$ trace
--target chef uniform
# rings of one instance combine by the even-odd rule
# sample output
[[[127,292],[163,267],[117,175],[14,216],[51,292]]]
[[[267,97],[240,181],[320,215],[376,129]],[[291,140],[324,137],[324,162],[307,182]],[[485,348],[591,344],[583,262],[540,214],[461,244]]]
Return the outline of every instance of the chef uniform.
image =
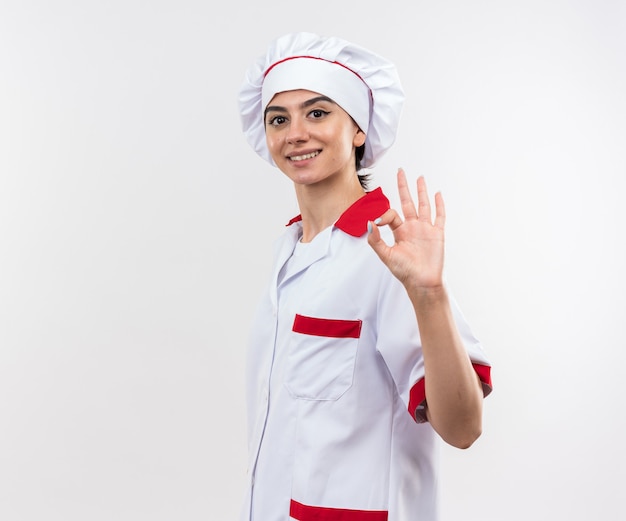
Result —
[[[392,275],[367,242],[367,224],[389,210],[389,201],[379,187],[360,198],[331,226],[316,235],[310,243],[301,243],[302,229],[299,217],[293,218],[276,246],[274,269],[252,326],[248,355],[247,386],[249,450],[248,486],[241,521],[433,521],[437,519],[437,435],[425,418],[424,362],[415,312],[403,285]],[[370,166],[393,143],[403,97],[394,67],[381,57],[343,40],[298,32],[272,42],[267,54],[250,68],[239,97],[244,131],[255,150],[272,163],[261,133],[265,106],[277,92],[302,88],[328,96],[348,112],[367,136],[363,166]],[[491,391],[490,364],[453,298],[449,299],[458,331],[486,394]],[[380,230],[387,242],[394,241],[388,226]]]

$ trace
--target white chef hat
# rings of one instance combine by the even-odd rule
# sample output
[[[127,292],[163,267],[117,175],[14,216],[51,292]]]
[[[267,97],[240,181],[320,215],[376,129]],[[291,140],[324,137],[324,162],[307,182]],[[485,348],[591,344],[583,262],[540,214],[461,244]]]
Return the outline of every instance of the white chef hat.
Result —
[[[336,37],[323,37],[312,33],[300,32],[285,35],[271,42],[266,53],[249,67],[239,93],[238,99],[243,130],[248,142],[259,155],[274,165],[266,144],[264,120],[264,110],[276,93],[303,88],[329,97],[348,113],[366,135],[365,153],[361,163],[361,167],[371,167],[394,143],[404,99],[404,95],[395,66],[384,58],[362,47]]]

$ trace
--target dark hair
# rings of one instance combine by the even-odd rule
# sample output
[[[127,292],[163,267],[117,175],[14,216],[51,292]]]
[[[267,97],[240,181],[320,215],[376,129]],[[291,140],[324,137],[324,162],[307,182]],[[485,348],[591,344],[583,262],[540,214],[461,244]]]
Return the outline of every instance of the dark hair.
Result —
[[[365,143],[355,149],[355,164],[357,172],[358,172],[362,169],[361,164],[361,160],[363,159],[365,151]],[[370,174],[358,174],[359,181],[363,189],[367,191],[368,189],[371,176]]]

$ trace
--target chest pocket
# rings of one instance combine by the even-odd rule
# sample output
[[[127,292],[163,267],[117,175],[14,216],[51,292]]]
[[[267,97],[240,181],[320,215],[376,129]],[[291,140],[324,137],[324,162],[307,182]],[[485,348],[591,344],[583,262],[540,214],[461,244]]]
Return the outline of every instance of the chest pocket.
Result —
[[[294,319],[285,385],[292,395],[299,398],[314,400],[336,400],[352,386],[357,349],[361,331],[362,320],[341,320],[310,317],[297,314]]]

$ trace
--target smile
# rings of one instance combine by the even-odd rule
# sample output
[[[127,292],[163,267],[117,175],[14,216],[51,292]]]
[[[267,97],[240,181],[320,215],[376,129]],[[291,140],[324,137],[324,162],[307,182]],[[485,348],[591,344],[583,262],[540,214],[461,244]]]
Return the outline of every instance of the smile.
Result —
[[[294,156],[289,156],[290,161],[301,161],[305,160],[310,159],[317,156],[320,152],[319,151],[315,151],[307,154]]]

